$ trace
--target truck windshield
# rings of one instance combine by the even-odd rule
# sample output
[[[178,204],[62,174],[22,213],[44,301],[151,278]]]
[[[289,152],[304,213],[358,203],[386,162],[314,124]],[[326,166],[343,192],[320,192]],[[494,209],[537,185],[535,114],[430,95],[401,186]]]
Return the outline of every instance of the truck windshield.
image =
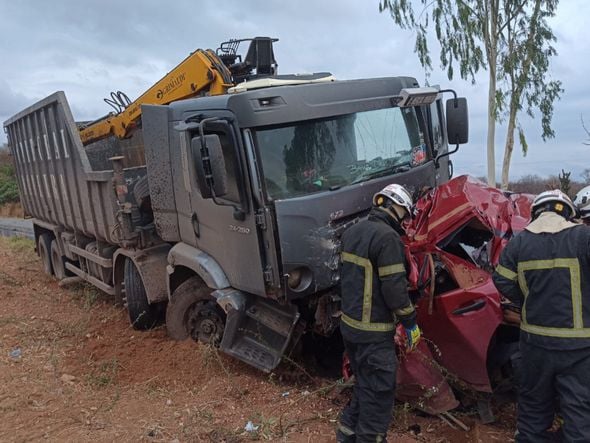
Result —
[[[427,151],[414,108],[399,108],[395,107],[362,112],[325,119],[299,122],[288,126],[278,126],[255,130],[254,135],[262,163],[268,197],[274,199],[283,199],[330,190],[384,176],[402,172],[427,161]]]

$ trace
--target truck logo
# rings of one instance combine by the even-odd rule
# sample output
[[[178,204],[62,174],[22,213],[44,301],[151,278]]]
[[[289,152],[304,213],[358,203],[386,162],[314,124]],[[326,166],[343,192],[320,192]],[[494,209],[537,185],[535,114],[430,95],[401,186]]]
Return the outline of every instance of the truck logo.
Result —
[[[231,225],[230,223],[229,228],[230,230],[241,234],[250,234],[250,228],[243,226],[235,225]]]
[[[156,96],[159,101],[166,95],[172,92],[178,88],[182,85],[186,78],[186,73],[183,72],[172,79],[161,88],[157,90]]]

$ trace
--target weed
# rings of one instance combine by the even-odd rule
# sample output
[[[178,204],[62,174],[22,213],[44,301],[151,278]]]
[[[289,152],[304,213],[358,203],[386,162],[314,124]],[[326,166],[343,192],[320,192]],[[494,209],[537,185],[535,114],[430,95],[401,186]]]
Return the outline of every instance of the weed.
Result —
[[[212,420],[214,416],[213,412],[209,409],[204,408],[206,409],[201,409],[196,411],[196,417],[202,419],[206,421],[210,421]]]
[[[85,318],[62,324],[61,323],[59,327],[61,331],[61,337],[67,337],[80,338],[86,335],[89,325],[89,319]]]
[[[146,388],[146,392],[148,396],[152,397],[156,397],[169,398],[171,394],[168,390],[161,386],[158,380],[158,376],[156,376],[142,383]]]
[[[0,317],[0,327],[2,327],[8,325],[20,323],[22,320],[14,316],[11,316],[7,317]]]
[[[232,377],[223,360],[218,348],[211,344],[204,344],[203,347],[204,350],[203,355],[203,364],[206,369],[222,369],[227,377],[228,378]]]
[[[21,254],[26,253],[33,253],[35,245],[34,241],[30,239],[23,237],[11,237],[2,239],[2,243],[5,243],[11,251]]]
[[[279,420],[275,417],[266,417],[262,414],[259,413],[249,420],[258,428],[248,434],[251,440],[257,440],[272,440],[281,435],[278,431],[279,425]]]
[[[93,367],[87,377],[88,384],[96,388],[103,388],[117,383],[117,377],[120,366],[118,359],[114,358],[109,360],[103,361],[96,364],[92,364]]]
[[[13,277],[6,273],[2,271],[0,271],[0,283],[6,284],[8,286],[14,287],[19,285],[19,282]]]
[[[84,310],[88,311],[92,309],[96,304],[99,300],[102,295],[101,291],[87,283],[81,283],[78,287],[74,292],[74,298],[79,300],[81,305]]]
[[[110,412],[114,407],[119,400],[121,395],[119,389],[120,388],[117,388],[114,396],[108,405],[105,406],[104,409],[105,412]]]

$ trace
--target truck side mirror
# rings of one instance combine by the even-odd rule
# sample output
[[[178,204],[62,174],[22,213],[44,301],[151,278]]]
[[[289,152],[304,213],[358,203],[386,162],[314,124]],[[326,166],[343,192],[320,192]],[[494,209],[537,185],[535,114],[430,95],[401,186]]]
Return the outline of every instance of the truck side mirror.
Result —
[[[462,97],[458,98],[453,98],[446,101],[446,115],[447,127],[448,145],[457,145],[467,143],[468,139],[469,126],[468,121],[468,107],[466,98]]]
[[[191,143],[191,149],[192,157],[195,168],[198,187],[202,197],[206,199],[208,198],[221,197],[227,194],[227,175],[221,142],[218,135],[213,134],[211,135],[197,136],[192,138]]]

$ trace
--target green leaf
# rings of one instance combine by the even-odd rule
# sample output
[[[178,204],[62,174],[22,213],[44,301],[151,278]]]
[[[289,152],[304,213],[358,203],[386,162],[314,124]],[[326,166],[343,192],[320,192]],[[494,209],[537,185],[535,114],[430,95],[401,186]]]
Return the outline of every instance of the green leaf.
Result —
[[[518,130],[519,140],[522,150],[523,155],[525,158],[528,152],[528,144],[525,135],[524,131],[520,125],[519,124]]]

